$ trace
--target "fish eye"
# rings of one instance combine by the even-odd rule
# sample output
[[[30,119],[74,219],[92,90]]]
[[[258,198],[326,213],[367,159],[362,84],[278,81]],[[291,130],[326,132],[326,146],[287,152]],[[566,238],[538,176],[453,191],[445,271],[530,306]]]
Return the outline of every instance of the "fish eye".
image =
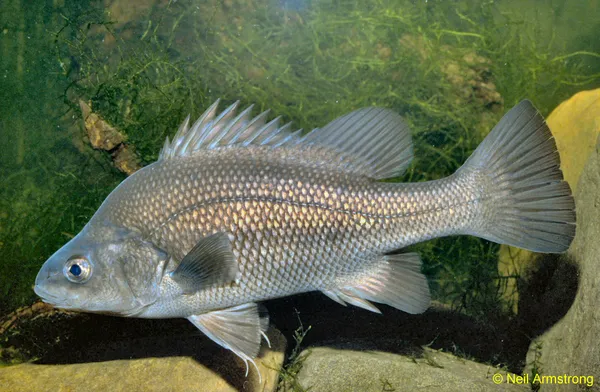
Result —
[[[92,273],[92,267],[89,261],[85,257],[79,256],[68,259],[64,266],[63,271],[64,276],[70,281],[74,283],[83,283],[87,281],[91,277]]]

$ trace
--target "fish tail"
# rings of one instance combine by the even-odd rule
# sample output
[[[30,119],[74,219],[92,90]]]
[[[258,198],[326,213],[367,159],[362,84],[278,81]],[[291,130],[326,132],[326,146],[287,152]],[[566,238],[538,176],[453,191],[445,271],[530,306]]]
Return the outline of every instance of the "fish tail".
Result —
[[[537,252],[550,253],[564,252],[568,249],[575,234],[575,204],[569,185],[564,181],[560,166],[560,160],[555,141],[542,116],[529,101],[522,101],[505,115],[458,172],[466,174],[472,174],[482,189],[480,212],[471,230],[473,234],[495,242],[514,246]]]

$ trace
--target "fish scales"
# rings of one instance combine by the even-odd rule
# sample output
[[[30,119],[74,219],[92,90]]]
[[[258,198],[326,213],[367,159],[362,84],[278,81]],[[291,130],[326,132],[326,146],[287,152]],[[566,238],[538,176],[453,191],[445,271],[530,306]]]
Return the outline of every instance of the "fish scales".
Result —
[[[144,318],[185,317],[214,341],[238,355],[247,364],[253,364],[268,326],[268,316],[256,302],[311,291],[319,291],[337,302],[380,312],[372,303],[382,303],[410,313],[421,313],[429,306],[429,291],[418,254],[395,252],[414,243],[448,235],[467,234],[540,252],[562,252],[568,248],[575,233],[575,207],[569,186],[564,182],[554,140],[542,117],[528,100],[510,110],[457,172],[447,178],[423,183],[394,183],[378,181],[402,174],[412,159],[410,133],[402,118],[388,109],[364,107],[303,136],[275,120],[266,123],[266,113],[250,118],[251,107],[236,115],[237,103],[217,115],[217,101],[190,127],[188,117],[170,142],[168,138],[158,160],[125,179],[107,198],[82,231],[47,260],[36,278],[35,291],[47,302],[63,308]]]
[[[137,173],[108,198],[94,219],[106,219],[118,226],[134,228],[177,259],[181,259],[201,238],[216,232],[231,232],[232,246],[241,271],[238,283],[222,285],[198,292],[172,304],[170,309],[159,309],[161,316],[181,317],[193,312],[210,310],[325,288],[335,287],[371,268],[370,264],[382,254],[437,236],[460,233],[477,215],[478,192],[467,185],[470,179],[452,177],[442,181],[407,184],[380,183],[366,177],[358,178],[341,171],[325,170],[313,161],[301,158],[312,155],[306,151],[299,157],[288,151],[276,155],[266,147],[231,148],[188,157],[154,163],[147,171]]]

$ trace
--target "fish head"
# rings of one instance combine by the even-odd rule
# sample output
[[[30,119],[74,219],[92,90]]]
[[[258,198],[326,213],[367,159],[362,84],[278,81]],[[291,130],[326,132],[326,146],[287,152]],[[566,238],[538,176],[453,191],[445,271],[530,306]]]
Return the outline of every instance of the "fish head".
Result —
[[[149,242],[143,240],[139,234],[128,230],[108,226],[93,230],[87,227],[50,257],[41,268],[36,278],[34,290],[45,302],[63,309],[128,316],[141,312],[143,308],[156,301],[163,269],[167,259],[166,254]]]

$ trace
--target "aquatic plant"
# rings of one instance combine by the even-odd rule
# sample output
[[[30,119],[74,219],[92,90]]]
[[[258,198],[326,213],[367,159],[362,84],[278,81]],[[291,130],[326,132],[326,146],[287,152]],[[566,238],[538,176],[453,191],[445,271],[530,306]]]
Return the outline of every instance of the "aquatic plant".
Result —
[[[298,382],[297,378],[298,374],[302,368],[304,362],[310,354],[311,351],[303,352],[302,342],[310,330],[311,326],[305,328],[302,323],[298,314],[299,327],[294,332],[294,345],[291,351],[279,373],[279,379],[277,388],[278,392],[305,392],[311,388],[306,389]]]
[[[532,361],[528,365],[530,370],[531,382],[530,381],[532,391],[538,391],[542,388],[539,382],[534,382],[537,375],[543,375],[543,370],[541,361],[542,351],[542,342],[539,340],[533,340],[533,357]]]

